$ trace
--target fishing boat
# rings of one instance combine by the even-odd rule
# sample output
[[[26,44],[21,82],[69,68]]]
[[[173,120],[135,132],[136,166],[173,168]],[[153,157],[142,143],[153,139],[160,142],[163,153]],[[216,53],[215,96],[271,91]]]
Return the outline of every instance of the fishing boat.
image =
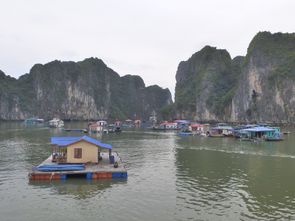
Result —
[[[54,118],[48,122],[49,127],[54,128],[60,128],[64,127],[64,122],[61,120],[57,118]]]

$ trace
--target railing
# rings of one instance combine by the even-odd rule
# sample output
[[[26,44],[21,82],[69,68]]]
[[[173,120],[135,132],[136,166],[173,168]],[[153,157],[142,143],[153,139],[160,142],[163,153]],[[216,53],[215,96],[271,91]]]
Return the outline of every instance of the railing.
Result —
[[[52,162],[61,163],[67,163],[67,156],[53,155]]]

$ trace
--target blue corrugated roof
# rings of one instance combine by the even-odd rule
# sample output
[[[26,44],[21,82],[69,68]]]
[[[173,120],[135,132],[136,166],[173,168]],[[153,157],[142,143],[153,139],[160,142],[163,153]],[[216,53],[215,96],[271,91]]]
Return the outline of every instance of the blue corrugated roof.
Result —
[[[255,127],[251,128],[243,129],[244,131],[255,132],[262,132],[275,131],[275,129],[267,127]]]
[[[86,136],[82,136],[84,137],[52,137],[51,140],[51,144],[57,145],[61,147],[64,147],[72,144],[83,140],[87,142],[91,143],[97,146],[107,149],[112,149],[112,145],[108,144],[102,143],[100,141],[93,138]]]
[[[185,124],[189,124],[191,122],[188,120],[174,120],[175,123]]]

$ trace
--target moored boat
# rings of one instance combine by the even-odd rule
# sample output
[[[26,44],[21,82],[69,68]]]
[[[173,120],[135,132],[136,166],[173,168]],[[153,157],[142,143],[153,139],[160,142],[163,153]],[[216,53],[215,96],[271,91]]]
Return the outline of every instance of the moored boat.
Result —
[[[24,124],[27,126],[42,126],[44,123],[44,119],[39,118],[35,117],[31,118],[29,118],[24,121]]]
[[[49,127],[54,128],[60,128],[64,127],[64,122],[61,120],[57,118],[54,118],[48,122]]]

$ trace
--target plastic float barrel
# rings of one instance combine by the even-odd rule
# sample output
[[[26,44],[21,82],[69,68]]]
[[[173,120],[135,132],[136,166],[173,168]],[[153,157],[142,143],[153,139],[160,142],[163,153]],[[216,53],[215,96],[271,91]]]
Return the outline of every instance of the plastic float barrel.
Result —
[[[102,172],[100,173],[96,173],[97,180],[98,179],[112,179],[112,173],[110,172]]]
[[[98,177],[97,173],[93,173],[92,176],[93,181],[94,180],[98,179]]]
[[[112,179],[112,173],[108,172],[110,173],[106,173],[106,178],[108,179]]]
[[[61,175],[57,174],[52,174],[50,178],[50,180],[60,180],[61,179]]]
[[[103,172],[101,173],[99,173],[99,179],[106,179],[107,178],[107,174]]]
[[[60,180],[66,180],[67,176],[66,174],[61,174],[63,175],[58,174],[54,174],[50,173],[48,174],[29,174],[29,177],[30,181],[43,181]]]
[[[115,172],[113,173],[112,174],[112,178],[115,179],[126,179],[128,177],[127,172]]]
[[[86,179],[89,180],[93,179],[93,173],[90,173],[90,172],[86,174]]]
[[[49,174],[43,174],[42,179],[43,180],[50,180],[50,176],[52,175]]]

